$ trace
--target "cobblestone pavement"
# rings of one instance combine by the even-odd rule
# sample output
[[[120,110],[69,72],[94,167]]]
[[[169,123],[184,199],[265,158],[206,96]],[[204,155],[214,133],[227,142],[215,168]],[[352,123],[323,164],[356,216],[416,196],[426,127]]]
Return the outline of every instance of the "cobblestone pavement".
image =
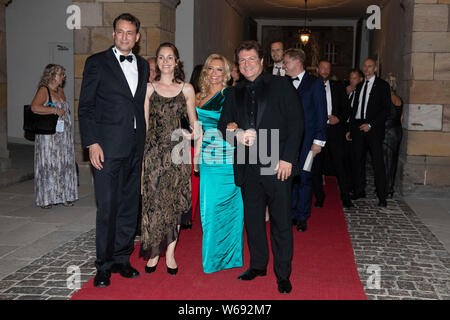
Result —
[[[450,256],[444,247],[415,214],[400,198],[388,200],[388,208],[378,208],[376,197],[370,197],[373,193],[368,192],[368,198],[354,201],[355,207],[345,211],[345,215],[358,269],[359,275],[369,300],[394,299],[429,299],[450,300]],[[67,268],[74,265],[80,267],[82,285],[95,275],[95,229],[65,244],[52,252],[36,260],[26,267],[0,280],[0,300],[9,300],[36,299],[43,300],[54,299],[65,300],[70,298],[76,290],[67,288],[67,280],[71,274],[67,272]],[[376,279],[380,280],[377,286]]]

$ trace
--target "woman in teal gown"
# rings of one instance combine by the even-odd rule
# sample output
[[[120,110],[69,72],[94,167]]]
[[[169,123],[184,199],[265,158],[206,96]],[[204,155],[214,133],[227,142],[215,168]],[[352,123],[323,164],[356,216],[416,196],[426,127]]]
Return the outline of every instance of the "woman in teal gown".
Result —
[[[200,210],[203,233],[202,252],[203,269],[205,273],[212,273],[220,270],[243,266],[243,239],[244,213],[243,202],[240,187],[236,186],[234,180],[234,174],[232,158],[234,150],[221,136],[217,128],[227,91],[226,84],[230,78],[230,69],[228,61],[222,56],[214,54],[207,59],[200,78],[200,84],[201,92],[197,95],[198,105],[197,109],[198,118],[203,130],[203,136],[197,148],[201,146],[199,163],[200,177]]]

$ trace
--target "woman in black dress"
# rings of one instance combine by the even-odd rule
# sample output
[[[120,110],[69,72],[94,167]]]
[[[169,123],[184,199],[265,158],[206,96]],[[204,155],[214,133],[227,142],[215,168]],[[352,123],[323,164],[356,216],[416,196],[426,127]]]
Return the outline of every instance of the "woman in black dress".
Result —
[[[399,151],[402,138],[403,103],[400,97],[396,93],[396,77],[391,74],[389,74],[386,80],[390,85],[391,91],[391,107],[385,125],[385,137],[383,143],[384,160],[386,171],[386,186],[387,198],[392,198],[394,193],[394,189],[395,177],[397,169],[399,155]]]

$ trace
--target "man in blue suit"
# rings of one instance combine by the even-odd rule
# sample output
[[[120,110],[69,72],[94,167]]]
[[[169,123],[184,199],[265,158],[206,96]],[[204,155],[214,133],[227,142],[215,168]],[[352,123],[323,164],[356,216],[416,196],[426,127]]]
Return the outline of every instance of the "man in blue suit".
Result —
[[[312,192],[312,172],[303,170],[305,162],[310,151],[314,156],[320,153],[326,142],[326,128],[328,117],[326,95],[324,86],[321,80],[308,74],[305,69],[305,54],[303,50],[299,49],[289,49],[285,52],[284,63],[284,67],[286,71],[286,75],[290,77],[295,88],[300,95],[304,111],[305,127],[305,131],[300,153],[298,166],[301,171],[300,176],[294,181],[292,199],[292,216],[294,224],[296,224],[297,230],[303,232],[307,230],[307,220],[311,214]]]

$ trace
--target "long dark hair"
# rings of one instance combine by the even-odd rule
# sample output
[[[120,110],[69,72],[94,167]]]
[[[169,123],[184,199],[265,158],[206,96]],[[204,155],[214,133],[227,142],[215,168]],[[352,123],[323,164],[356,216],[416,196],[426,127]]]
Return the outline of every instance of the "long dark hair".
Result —
[[[175,56],[176,60],[176,64],[174,72],[174,77],[173,82],[180,83],[184,82],[185,79],[184,66],[183,62],[180,59],[179,51],[178,50],[174,44],[167,42],[165,43],[161,43],[156,52],[156,58],[158,62],[158,60],[159,54],[161,49],[165,47],[170,48],[171,48]],[[161,78],[161,72],[159,68],[158,63],[156,63],[156,72],[155,81],[159,81]]]
[[[192,72],[190,80],[190,84],[194,87],[195,93],[196,93],[200,92],[199,83],[199,81],[201,73],[203,66],[203,64],[200,64],[195,66]]]

